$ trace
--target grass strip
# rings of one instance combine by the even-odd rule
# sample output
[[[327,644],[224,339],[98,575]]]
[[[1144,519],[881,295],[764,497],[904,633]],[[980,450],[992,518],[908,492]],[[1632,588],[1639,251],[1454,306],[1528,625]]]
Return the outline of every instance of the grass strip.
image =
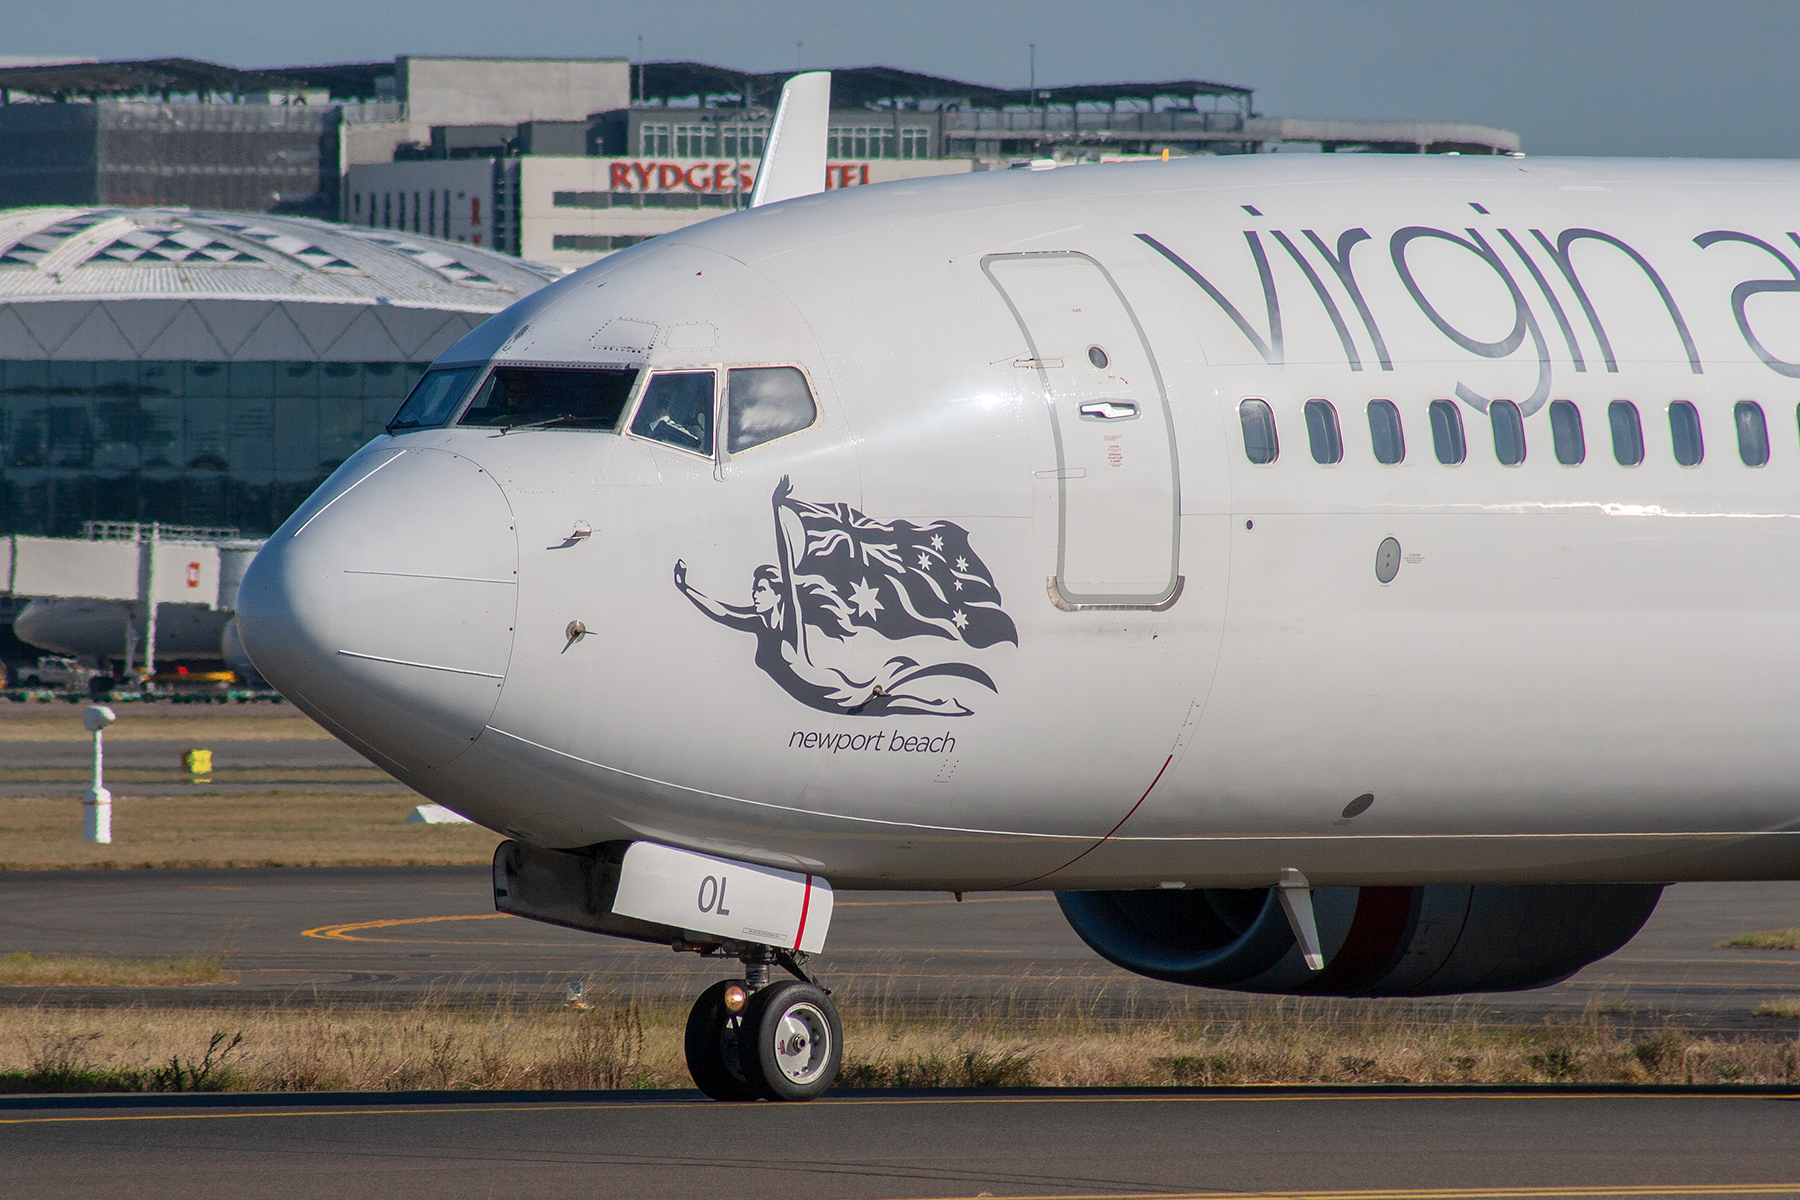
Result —
[[[144,960],[108,959],[73,956],[38,956],[24,951],[0,955],[0,986],[176,986],[228,982],[233,978],[216,958],[197,956]]]
[[[1791,950],[1800,949],[1800,927],[1794,928],[1762,930],[1738,935],[1718,944],[1722,948],[1738,948],[1764,950]]]
[[[1076,1006],[1041,1020],[895,1018],[885,1004],[846,997],[843,1085],[860,1087],[1105,1086],[1361,1083],[1795,1084],[1800,1078],[1800,1046],[1791,1037],[1701,1035],[1672,1026],[1646,1032],[1614,1025],[1598,1012],[1573,1021],[1514,1026],[1484,1025],[1398,1003],[1276,1000],[1231,1017],[1138,1023],[1089,1018]],[[239,1090],[260,1091],[690,1087],[681,1054],[686,1007],[673,1001],[610,996],[589,1007],[550,1004],[539,996],[514,994],[472,1005],[429,997],[409,1007],[0,1009],[0,1092]]]
[[[109,869],[172,867],[474,865],[489,863],[501,837],[477,825],[404,824],[405,818],[422,799],[414,794],[273,790],[252,794],[198,793],[141,797],[115,794],[112,815],[112,843],[103,846],[82,841],[82,805],[77,796],[0,799],[0,870]]]
[[[205,747],[209,742],[256,741],[332,740],[330,734],[309,718],[299,715],[265,716],[220,716],[144,717],[134,720],[129,707],[117,709],[119,720],[105,731],[105,741],[182,741]],[[0,706],[0,742],[91,742],[93,736],[83,727],[81,715],[86,705],[70,705],[54,714],[15,714]]]

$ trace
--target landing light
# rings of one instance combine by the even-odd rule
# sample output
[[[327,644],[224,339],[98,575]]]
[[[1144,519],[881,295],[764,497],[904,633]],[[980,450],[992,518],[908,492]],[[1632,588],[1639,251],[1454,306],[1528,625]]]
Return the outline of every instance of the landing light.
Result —
[[[742,985],[733,984],[727,988],[723,994],[722,999],[724,1006],[729,1012],[736,1013],[742,1012],[748,1000],[748,993]]]

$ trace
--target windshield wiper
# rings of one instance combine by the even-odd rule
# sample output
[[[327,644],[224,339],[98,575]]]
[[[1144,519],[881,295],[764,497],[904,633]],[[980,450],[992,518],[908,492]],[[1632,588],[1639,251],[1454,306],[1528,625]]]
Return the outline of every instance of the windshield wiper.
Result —
[[[501,435],[514,430],[540,428],[566,421],[572,421],[582,419],[571,413],[565,413],[558,416],[530,422],[506,425],[501,427]]]

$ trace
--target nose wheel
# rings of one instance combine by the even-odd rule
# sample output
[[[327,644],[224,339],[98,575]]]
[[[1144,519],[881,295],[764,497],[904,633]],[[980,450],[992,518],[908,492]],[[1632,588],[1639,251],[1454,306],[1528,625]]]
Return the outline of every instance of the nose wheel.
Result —
[[[834,1082],[841,1065],[842,1031],[837,1009],[822,988],[795,980],[777,983],[756,992],[747,1008],[738,1047],[744,1072],[766,1099],[788,1101],[810,1100],[822,1094]]]
[[[750,983],[728,980],[713,984],[698,998],[687,1023],[685,1047],[689,1071],[700,1090],[718,1101],[740,1101],[761,1098],[779,1101],[813,1100],[831,1086],[840,1070],[843,1038],[840,1016],[824,988],[797,978],[751,988]],[[756,976],[754,966],[746,975]]]
[[[755,1099],[760,1094],[742,1069],[739,1045],[748,996],[742,982],[726,980],[714,984],[701,994],[690,1013],[685,1032],[685,1056],[690,1073],[697,1087],[710,1098],[722,1101],[742,1101]]]

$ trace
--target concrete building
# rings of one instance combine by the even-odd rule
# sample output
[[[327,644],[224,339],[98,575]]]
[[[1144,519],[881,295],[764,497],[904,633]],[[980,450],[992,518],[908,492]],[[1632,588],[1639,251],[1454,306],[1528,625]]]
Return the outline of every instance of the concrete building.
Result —
[[[629,66],[624,60],[400,57],[392,62],[250,71],[182,59],[25,65],[0,68],[0,208],[33,205],[168,205],[337,217],[341,209],[339,185],[349,163],[392,161],[398,149],[430,141],[432,127],[496,122],[509,128],[527,120],[574,120],[630,105]]]
[[[266,536],[349,454],[383,428],[430,359],[488,316],[557,277],[556,271],[469,245],[303,219],[205,211],[66,207],[0,212],[0,534],[76,537],[89,521],[159,522]]]
[[[345,221],[355,225],[428,234],[519,255],[531,261],[573,270],[606,254],[745,205],[754,185],[757,158],[673,156],[664,149],[664,157],[612,157],[527,154],[501,157],[416,160],[350,166],[345,183]],[[827,184],[832,188],[970,171],[969,159],[834,160],[827,165]],[[760,155],[762,132],[742,139]],[[696,135],[692,152],[706,148]],[[672,139],[664,132],[659,144],[666,147]]]
[[[629,103],[574,119],[538,114],[516,123],[433,124],[422,133],[417,108],[409,115],[412,142],[399,142],[397,125],[369,142],[354,124],[346,135],[358,149],[341,185],[342,219],[352,224],[448,237],[569,269],[746,203],[786,72],[756,75],[696,63],[655,63],[632,68]],[[1191,80],[1010,91],[883,67],[834,71],[826,186],[832,188],[1026,164],[1033,160],[1104,161],[1148,155],[1253,153],[1279,147],[1340,151],[1511,153],[1519,148],[1516,134],[1473,126],[1294,120],[1257,115],[1249,88]]]
[[[434,144],[433,128],[476,127],[503,129],[508,140],[523,122],[578,122],[585,125],[591,115],[630,106],[630,64],[624,59],[501,59],[404,56],[395,60],[388,75],[379,74],[380,64],[372,64],[366,81],[358,80],[357,91],[394,99],[395,107],[348,111],[343,136],[341,166],[388,162],[404,156],[422,156],[420,148]],[[283,70],[310,79],[309,68]]]
[[[643,63],[587,58],[511,59],[405,56],[389,62],[242,70],[182,59],[0,66],[0,204],[169,205],[303,214],[440,236],[572,265],[706,216],[722,205],[723,187],[610,187],[619,162],[683,170],[734,163],[738,176],[759,157],[779,89],[792,72],[750,73],[698,63]],[[1520,149],[1516,134],[1467,124],[1362,122],[1268,117],[1257,113],[1248,87],[1192,79],[1006,90],[882,66],[833,71],[833,185],[1011,165],[1033,159],[1094,160],[1149,154],[1241,153],[1298,148],[1344,151],[1506,153]],[[484,186],[465,171],[430,165],[370,174],[357,168],[462,160],[487,159],[492,179]],[[605,158],[603,187],[571,167],[524,166],[535,159]],[[556,204],[557,193],[615,193],[606,203]],[[613,209],[658,207],[695,211],[627,214]]]

